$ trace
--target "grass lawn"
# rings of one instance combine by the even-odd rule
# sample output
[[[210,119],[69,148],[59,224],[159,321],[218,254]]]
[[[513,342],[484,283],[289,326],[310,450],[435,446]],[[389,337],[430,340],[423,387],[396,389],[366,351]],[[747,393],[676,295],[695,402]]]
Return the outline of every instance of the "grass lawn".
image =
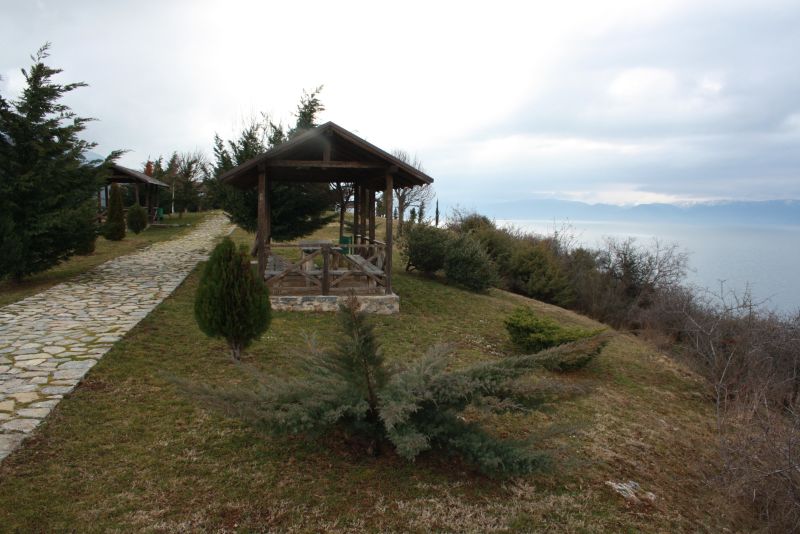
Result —
[[[718,532],[732,524],[735,505],[716,500],[713,487],[704,482],[714,471],[713,409],[703,393],[702,382],[642,341],[619,333],[602,355],[581,372],[554,378],[580,388],[584,393],[532,414],[484,416],[485,423],[498,435],[533,439],[553,454],[553,471],[504,482],[481,477],[455,458],[426,453],[413,465],[389,453],[374,459],[341,436],[274,438],[199,407],[168,379],[175,375],[215,384],[235,385],[243,380],[240,370],[230,361],[224,343],[204,337],[193,320],[193,297],[199,279],[196,272],[167,300],[114,347],[25,444],[0,465],[0,530],[15,531],[399,531]],[[374,318],[388,360],[401,363],[419,357],[432,343],[447,342],[455,347],[452,366],[500,357],[512,350],[501,321],[516,307],[522,304],[568,325],[597,326],[594,322],[567,311],[501,291],[475,294],[397,269],[394,286],[401,297],[401,315]],[[322,345],[332,344],[338,335],[333,314],[275,313],[270,330],[245,353],[246,360],[277,376],[295,372],[292,355],[303,348],[303,334],[314,334]],[[635,480],[658,497],[654,506],[629,506],[604,483]],[[235,238],[248,243],[251,237],[237,231]],[[334,224],[319,235],[336,232]]]
[[[35,274],[19,282],[8,280],[0,281],[0,307],[25,298],[60,283],[89,270],[113,258],[136,251],[153,243],[170,239],[188,231],[189,227],[151,227],[137,235],[129,231],[124,239],[120,241],[109,241],[102,237],[97,237],[95,253],[84,256],[74,256],[68,260],[46,271]],[[189,224],[193,226],[200,222],[206,217],[208,212],[188,213],[181,218],[176,216],[164,218],[164,224]]]

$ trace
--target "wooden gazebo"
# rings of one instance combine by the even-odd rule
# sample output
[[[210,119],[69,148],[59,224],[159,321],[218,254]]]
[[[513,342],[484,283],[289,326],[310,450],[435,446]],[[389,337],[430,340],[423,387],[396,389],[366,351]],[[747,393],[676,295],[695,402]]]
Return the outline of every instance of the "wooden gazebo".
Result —
[[[103,190],[105,197],[105,205],[107,210],[108,204],[108,188],[112,183],[125,184],[132,184],[134,187],[134,196],[136,203],[142,205],[146,208],[148,215],[148,219],[151,223],[155,220],[155,216],[158,205],[158,189],[168,187],[168,185],[144,173],[113,163],[110,166],[110,173],[106,180],[106,185]],[[100,192],[98,192],[98,205],[100,205]],[[140,201],[143,196],[144,204]]]
[[[428,185],[434,181],[431,177],[334,123],[329,122],[308,131],[225,173],[221,179],[231,185],[243,189],[258,188],[258,230],[257,235],[258,269],[269,285],[273,295],[392,295],[393,189]],[[294,182],[351,183],[354,187],[354,242],[348,245],[320,242],[302,242],[294,244],[275,244],[271,242],[270,219],[270,184],[278,182]],[[376,191],[383,191],[386,220],[384,241],[376,239]],[[293,247],[300,250],[299,259],[286,261],[273,252]]]

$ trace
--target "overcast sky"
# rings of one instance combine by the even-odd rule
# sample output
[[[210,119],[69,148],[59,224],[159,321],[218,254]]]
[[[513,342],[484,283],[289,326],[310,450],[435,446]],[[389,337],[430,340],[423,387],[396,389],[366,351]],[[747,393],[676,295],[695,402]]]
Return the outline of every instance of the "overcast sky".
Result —
[[[91,86],[74,92],[67,101],[78,114],[97,118],[85,134],[104,153],[117,148],[129,149],[121,163],[138,169],[148,157],[200,148],[210,154],[214,132],[230,138],[245,117],[264,111],[288,123],[302,91],[323,84],[324,120],[331,120],[386,149],[402,148],[419,156],[444,202],[478,208],[484,203],[545,197],[616,203],[670,202],[691,200],[800,198],[800,1],[613,1],[479,2],[334,2],[68,1],[0,0],[0,91],[6,97],[17,95],[24,81],[18,69],[30,65],[29,56],[46,41],[53,42],[49,64],[64,69],[60,82],[85,81]]]

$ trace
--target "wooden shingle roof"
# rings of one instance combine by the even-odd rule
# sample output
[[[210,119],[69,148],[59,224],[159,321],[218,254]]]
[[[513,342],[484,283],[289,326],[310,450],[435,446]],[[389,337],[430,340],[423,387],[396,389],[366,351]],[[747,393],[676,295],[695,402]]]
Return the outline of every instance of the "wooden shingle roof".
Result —
[[[110,183],[138,183],[149,184],[161,187],[168,187],[168,185],[160,181],[141,172],[113,163],[110,165],[111,175],[107,181]]]
[[[238,188],[247,189],[257,187],[259,167],[267,167],[272,182],[356,182],[366,185],[383,183],[388,172],[394,176],[394,188],[418,186],[433,183],[433,178],[387,152],[332,122],[327,122],[296,137],[234,168],[222,175],[222,180]]]

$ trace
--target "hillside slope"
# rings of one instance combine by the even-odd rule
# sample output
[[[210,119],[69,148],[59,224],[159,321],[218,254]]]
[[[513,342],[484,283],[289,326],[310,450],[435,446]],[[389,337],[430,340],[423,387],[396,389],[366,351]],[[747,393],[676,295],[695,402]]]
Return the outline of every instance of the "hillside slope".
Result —
[[[499,435],[533,439],[538,447],[550,449],[556,462],[551,473],[498,482],[478,475],[456,459],[427,454],[412,465],[389,453],[373,459],[344,436],[276,439],[200,408],[171,384],[171,375],[227,385],[239,383],[243,375],[228,359],[224,344],[204,338],[194,323],[191,306],[198,279],[196,272],[166,301],[123,340],[91,372],[84,383],[58,407],[34,438],[0,465],[0,526],[10,530],[158,530],[401,531],[716,532],[733,525],[735,507],[715,500],[715,491],[703,481],[714,474],[713,411],[699,380],[642,341],[619,333],[601,356],[582,371],[566,376],[552,376],[578,393],[535,414],[486,416],[484,421]],[[375,318],[388,360],[402,363],[418,357],[432,344],[443,342],[454,345],[453,366],[500,357],[513,351],[501,322],[517,306],[524,305],[566,324],[596,326],[594,322],[571,312],[498,290],[481,296],[398,270],[395,284],[403,302],[400,316]],[[247,352],[245,359],[276,375],[295,372],[292,354],[304,347],[303,334],[314,335],[321,345],[330,345],[338,335],[333,314],[276,313],[269,332]],[[630,505],[605,484],[633,480],[656,495],[655,505]]]

